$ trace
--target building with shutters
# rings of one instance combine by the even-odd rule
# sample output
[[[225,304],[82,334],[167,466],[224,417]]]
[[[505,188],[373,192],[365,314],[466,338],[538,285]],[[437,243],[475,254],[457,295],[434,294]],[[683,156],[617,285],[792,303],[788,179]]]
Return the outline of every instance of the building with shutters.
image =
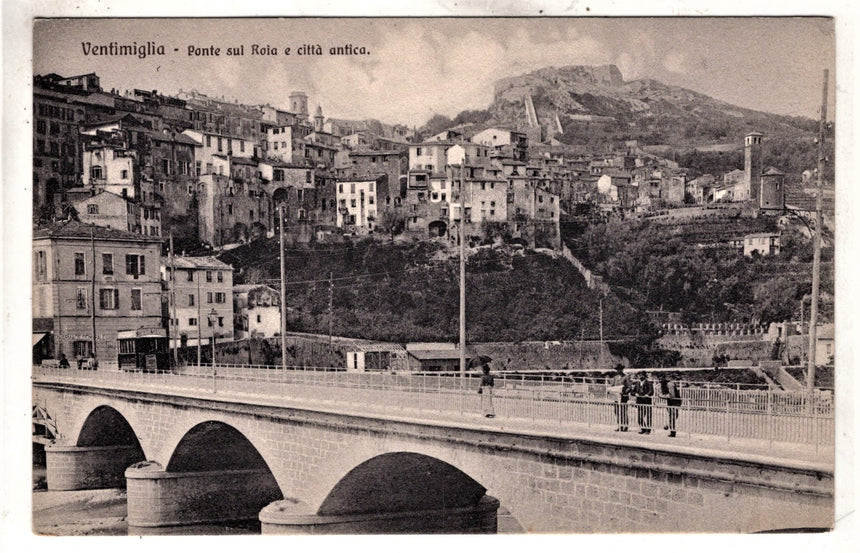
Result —
[[[117,336],[119,332],[155,329],[162,331],[161,281],[159,271],[161,259],[161,238],[130,233],[124,230],[105,228],[68,219],[36,230],[33,237],[33,302],[32,307],[34,342],[47,340],[46,353],[55,359],[63,352],[73,363],[76,358],[87,358],[94,354],[102,368],[115,367],[118,351]]]

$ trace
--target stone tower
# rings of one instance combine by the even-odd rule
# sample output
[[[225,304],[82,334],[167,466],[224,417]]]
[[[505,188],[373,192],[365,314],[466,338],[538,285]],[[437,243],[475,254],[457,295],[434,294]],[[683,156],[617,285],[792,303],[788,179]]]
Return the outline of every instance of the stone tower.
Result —
[[[750,132],[745,138],[744,188],[747,194],[745,198],[738,198],[736,193],[736,199],[751,199],[757,201],[759,197],[759,192],[762,169],[762,142],[763,134],[756,132]]]
[[[314,128],[315,132],[323,132],[324,118],[322,112],[321,106],[318,105],[313,119]]]
[[[290,105],[290,112],[297,114],[302,118],[305,119],[309,116],[308,107],[308,99],[306,93],[299,91],[294,91],[289,95]]]
[[[782,211],[785,207],[785,194],[784,183],[785,175],[774,168],[770,168],[761,177],[759,200],[759,207],[763,210],[775,210]]]

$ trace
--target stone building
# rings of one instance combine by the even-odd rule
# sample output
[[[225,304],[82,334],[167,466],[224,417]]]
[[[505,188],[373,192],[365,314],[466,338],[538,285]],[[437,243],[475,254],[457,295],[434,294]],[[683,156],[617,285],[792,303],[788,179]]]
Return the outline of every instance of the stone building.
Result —
[[[207,343],[214,337],[216,341],[232,341],[234,336],[233,283],[233,268],[213,257],[194,257],[176,256],[173,261],[175,279],[171,280],[170,260],[161,260],[161,273],[168,286],[169,296],[168,302],[169,316],[173,318],[171,335],[172,345],[194,345]],[[175,310],[173,303],[175,297]]]
[[[119,332],[162,328],[161,280],[159,274],[161,258],[161,239],[83,223],[70,219],[35,230],[32,244],[34,259],[33,294],[33,329],[51,342],[50,353],[55,357],[62,353],[71,359],[95,356],[102,367],[116,366],[118,350],[117,337]]]

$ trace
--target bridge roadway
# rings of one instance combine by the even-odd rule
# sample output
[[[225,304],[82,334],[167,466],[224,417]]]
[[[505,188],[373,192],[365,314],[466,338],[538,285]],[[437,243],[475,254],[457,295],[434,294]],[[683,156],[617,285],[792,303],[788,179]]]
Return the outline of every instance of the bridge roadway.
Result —
[[[33,384],[72,390],[76,393],[110,394],[114,391],[164,395],[198,401],[194,405],[220,404],[253,405],[258,408],[289,409],[369,420],[438,429],[450,436],[451,429],[477,437],[477,443],[493,444],[500,435],[510,435],[526,441],[551,439],[553,443],[596,443],[616,451],[651,451],[687,459],[713,459],[715,475],[729,466],[757,467],[770,475],[774,470],[806,475],[818,475],[811,482],[824,478],[832,484],[833,451],[832,417],[790,417],[748,412],[724,412],[682,408],[678,420],[679,438],[670,438],[661,430],[666,418],[666,407],[653,407],[654,431],[651,435],[636,435],[636,407],[629,406],[631,433],[614,433],[615,419],[614,405],[609,402],[569,398],[556,391],[509,387],[497,389],[495,396],[496,419],[483,418],[474,382],[462,389],[448,380],[404,379],[395,387],[381,377],[374,385],[371,379],[357,379],[344,374],[271,372],[264,378],[250,379],[221,367],[217,378],[202,373],[208,368],[200,367],[197,374],[144,374],[113,371],[35,370]],[[611,506],[599,507],[614,521],[607,527],[590,514],[572,526],[541,526],[520,511],[526,528],[554,531],[584,529],[576,524],[588,522],[592,531],[603,531],[625,522],[630,529],[650,529],[648,525],[637,525],[645,516]],[[59,421],[58,443],[80,447],[85,421]],[[832,509],[832,492],[805,481],[807,476],[798,477],[804,482],[780,483],[781,489],[808,490]],[[324,507],[318,501],[302,511],[298,521],[314,520],[298,532],[314,526]],[[130,469],[125,473],[130,486],[141,476]],[[688,472],[684,482],[694,477],[708,479],[701,470]],[[161,458],[157,468],[168,467],[175,455]],[[599,492],[602,498],[622,493],[610,488]],[[737,512],[753,512],[760,509],[747,503]],[[741,523],[730,522],[729,529],[747,531]],[[650,455],[632,454],[646,466]],[[760,488],[764,480],[741,476]],[[130,523],[133,503],[131,486],[129,490]],[[298,520],[287,508],[290,521]],[[738,482],[737,473],[727,478]],[[282,479],[273,468],[280,487]],[[716,525],[710,531],[725,529]],[[687,495],[698,499],[699,493]]]

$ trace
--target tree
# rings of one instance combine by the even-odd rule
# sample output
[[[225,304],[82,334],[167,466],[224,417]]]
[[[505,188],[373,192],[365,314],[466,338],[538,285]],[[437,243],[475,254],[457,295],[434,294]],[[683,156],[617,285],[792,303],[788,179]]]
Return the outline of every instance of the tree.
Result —
[[[405,217],[401,211],[402,210],[388,210],[383,213],[378,226],[385,232],[391,236],[392,240],[397,235],[403,232],[405,228]]]

